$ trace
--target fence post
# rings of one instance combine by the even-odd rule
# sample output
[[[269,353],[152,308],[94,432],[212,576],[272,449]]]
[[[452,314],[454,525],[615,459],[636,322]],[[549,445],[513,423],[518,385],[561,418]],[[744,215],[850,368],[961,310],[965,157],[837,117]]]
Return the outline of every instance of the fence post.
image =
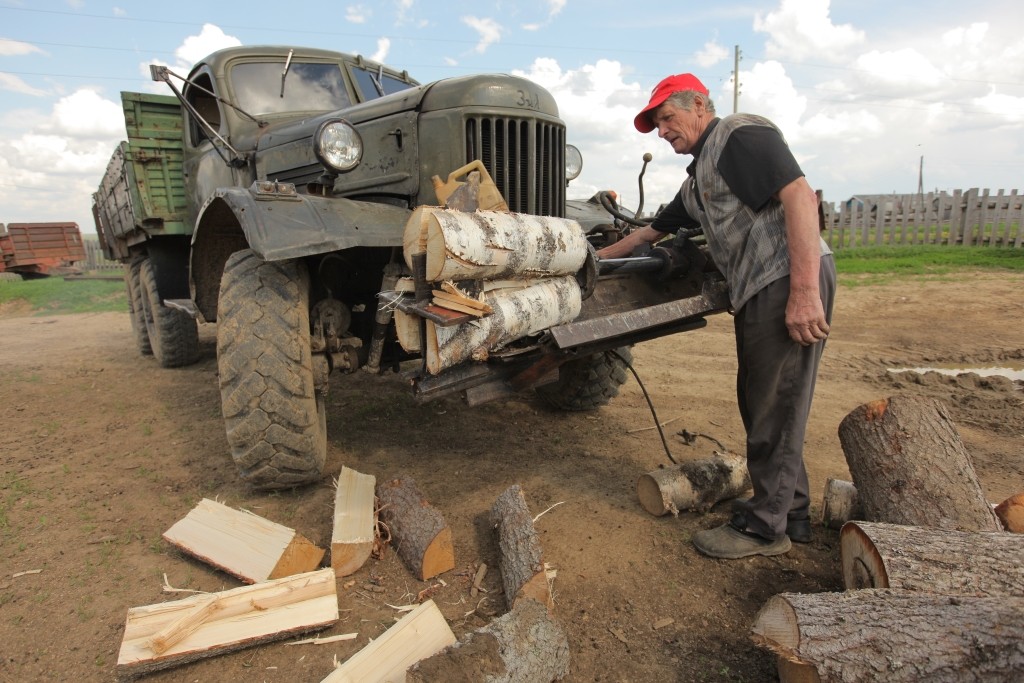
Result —
[[[972,188],[967,191],[966,196],[961,245],[970,247],[973,243],[974,226],[976,221],[978,197],[979,192],[978,188]]]

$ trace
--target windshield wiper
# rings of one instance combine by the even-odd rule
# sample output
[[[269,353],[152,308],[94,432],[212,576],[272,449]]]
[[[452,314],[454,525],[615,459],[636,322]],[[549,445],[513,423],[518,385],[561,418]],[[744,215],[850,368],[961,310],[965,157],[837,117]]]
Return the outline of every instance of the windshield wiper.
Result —
[[[287,75],[290,69],[290,65],[294,51],[295,50],[290,49],[287,56],[284,68],[281,75],[281,81],[280,98],[284,98],[285,87],[285,83]]]
[[[378,93],[378,95],[382,97],[386,95],[382,82],[383,70],[383,65],[380,65],[377,74],[375,74],[371,71],[367,71]]]

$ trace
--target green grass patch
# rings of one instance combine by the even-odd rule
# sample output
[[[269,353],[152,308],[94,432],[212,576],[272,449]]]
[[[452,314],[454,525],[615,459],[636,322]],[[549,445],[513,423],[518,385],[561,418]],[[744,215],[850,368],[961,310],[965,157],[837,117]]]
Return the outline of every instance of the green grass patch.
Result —
[[[918,245],[914,246],[888,246],[842,249],[834,250],[837,271],[842,275],[890,276],[897,275],[924,276],[942,276],[964,270],[978,270],[1024,272],[1024,250],[993,247],[974,247]]]
[[[0,282],[0,312],[6,310],[35,315],[45,315],[102,312],[121,312],[127,310],[125,287],[123,281],[93,280],[66,280],[56,277]]]

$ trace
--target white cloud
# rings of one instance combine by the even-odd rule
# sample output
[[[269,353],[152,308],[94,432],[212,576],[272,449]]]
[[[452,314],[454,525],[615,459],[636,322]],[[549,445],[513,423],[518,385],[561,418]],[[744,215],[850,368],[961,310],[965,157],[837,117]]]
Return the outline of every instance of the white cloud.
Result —
[[[770,119],[779,127],[790,142],[799,137],[800,127],[800,120],[807,108],[807,98],[799,94],[792,81],[781,64],[775,61],[757,63],[748,71],[740,70],[740,82],[739,111],[757,113]],[[733,93],[731,87],[723,86],[719,96],[715,101],[719,116],[730,113]]]
[[[238,38],[225,34],[218,26],[211,24],[204,24],[199,35],[187,37],[175,51],[175,55],[181,67],[187,70],[191,68],[196,62],[217,50],[229,47],[238,46],[242,44]]]
[[[718,63],[727,58],[730,53],[728,49],[714,41],[709,41],[694,55],[697,62],[701,67],[706,68],[710,67]]]
[[[391,46],[391,40],[385,37],[377,39],[377,49],[370,59],[379,62],[385,62]]]
[[[365,24],[372,12],[362,5],[351,5],[346,7],[345,17],[346,21],[356,24]]]
[[[29,43],[4,38],[0,38],[0,56],[21,56],[35,53],[42,54],[46,54],[43,50]]]
[[[112,12],[113,16],[118,17],[125,17],[128,15],[127,11],[120,7],[116,6],[112,8]]]
[[[869,81],[867,85],[882,89],[895,87],[898,93],[908,95],[914,91],[928,91],[946,82],[945,74],[923,55],[913,48],[904,48],[893,51],[884,51],[873,50],[859,56],[854,63],[854,67],[865,73],[858,75],[859,79]]]
[[[105,142],[124,134],[124,121],[122,109],[117,103],[103,98],[92,90],[79,90],[72,94],[62,98],[54,105],[52,119],[52,131],[58,133],[81,139],[99,139]]]
[[[462,22],[472,28],[480,35],[480,39],[474,49],[474,51],[480,54],[484,53],[492,44],[499,42],[503,31],[502,26],[492,19],[488,18],[480,18],[472,16],[467,16],[462,18]]]
[[[534,22],[520,25],[522,29],[528,31],[536,31],[541,29],[550,24],[562,11],[566,7],[567,0],[546,0],[546,4],[548,9],[547,17],[541,22]]]
[[[15,75],[6,73],[0,73],[0,90],[7,90],[23,94],[34,96],[44,96],[49,94],[45,91],[31,86]]]
[[[995,119],[1000,119],[1008,123],[1019,124],[1024,123],[1024,97],[1018,97],[997,93],[994,88],[987,95],[973,100],[973,104],[992,115]]]
[[[782,0],[778,9],[763,16],[759,13],[755,16],[754,30],[768,35],[764,52],[769,58],[799,60],[810,58],[843,61],[847,50],[863,43],[865,39],[864,32],[848,24],[834,25],[829,14],[831,0]]]

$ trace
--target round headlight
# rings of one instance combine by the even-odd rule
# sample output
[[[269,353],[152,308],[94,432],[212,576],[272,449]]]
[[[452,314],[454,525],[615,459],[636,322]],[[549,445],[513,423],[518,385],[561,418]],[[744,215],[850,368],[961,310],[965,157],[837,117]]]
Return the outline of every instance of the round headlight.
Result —
[[[314,147],[317,158],[327,167],[342,173],[352,170],[360,163],[363,150],[363,146],[361,138],[353,126],[346,121],[334,119],[324,122],[318,130],[314,138]]]
[[[574,145],[566,144],[566,180],[571,181],[578,177],[582,170],[583,163],[580,151]]]

